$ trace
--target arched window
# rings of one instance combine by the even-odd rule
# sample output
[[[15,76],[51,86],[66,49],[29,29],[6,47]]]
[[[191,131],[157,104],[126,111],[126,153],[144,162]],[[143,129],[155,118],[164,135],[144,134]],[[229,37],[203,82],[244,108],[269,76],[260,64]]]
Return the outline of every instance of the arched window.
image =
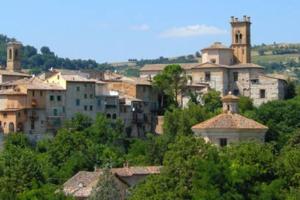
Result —
[[[241,33],[239,32],[241,31],[237,31],[237,33],[235,35],[235,43],[242,43],[242,37],[243,37]]]
[[[10,133],[15,131],[14,123],[12,122],[10,122],[9,125],[9,131]]]
[[[108,113],[106,116],[108,119],[111,119],[111,114]]]
[[[14,57],[15,59],[18,58],[18,49],[15,49],[14,53]]]

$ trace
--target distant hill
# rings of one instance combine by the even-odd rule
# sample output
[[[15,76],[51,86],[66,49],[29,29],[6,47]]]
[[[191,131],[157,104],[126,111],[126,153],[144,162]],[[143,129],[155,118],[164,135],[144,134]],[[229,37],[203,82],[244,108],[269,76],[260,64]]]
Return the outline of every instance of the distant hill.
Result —
[[[268,44],[254,45],[252,48],[252,62],[264,66],[267,72],[279,72],[288,74],[288,75],[296,77],[300,79],[300,43],[274,43],[272,44]]]
[[[42,71],[45,71],[52,67],[58,68],[75,69],[92,69],[116,71],[128,76],[139,76],[139,68],[144,66],[146,64],[156,64],[161,63],[165,64],[180,63],[187,63],[198,62],[201,57],[200,53],[198,52],[188,55],[169,58],[161,57],[154,59],[130,59],[126,62],[110,63],[98,63],[94,60],[88,59],[90,60],[76,59],[62,58],[58,56],[47,47],[45,46],[38,50],[34,47],[26,44],[23,48],[22,67],[29,70],[32,73],[38,73]],[[252,45],[252,62],[264,66],[268,73],[277,72],[286,73],[299,79],[300,79],[300,43],[275,43],[271,44]],[[4,35],[0,34],[0,65],[5,67],[6,61],[6,46],[7,42],[15,40],[14,38],[10,38]]]
[[[22,55],[22,67],[25,69],[30,69],[31,73],[36,73],[47,70],[52,67],[60,68],[73,69],[99,69],[101,70],[112,69],[112,67],[108,65],[104,64],[100,64],[95,61],[90,59],[88,60],[76,59],[62,58],[58,56],[53,52],[48,47],[44,46],[38,51],[35,47],[29,45],[25,45],[22,50],[23,54]],[[6,62],[6,44],[10,41],[16,40],[17,39],[7,37],[7,36],[0,34],[0,65],[5,66]]]

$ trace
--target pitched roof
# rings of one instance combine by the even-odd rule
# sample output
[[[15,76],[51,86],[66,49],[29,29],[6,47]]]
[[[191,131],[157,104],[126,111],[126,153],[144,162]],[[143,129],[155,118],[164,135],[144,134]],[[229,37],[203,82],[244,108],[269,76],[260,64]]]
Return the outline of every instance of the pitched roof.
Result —
[[[92,79],[91,79],[84,77],[80,75],[61,75],[61,77],[65,80],[69,82],[87,82],[96,83],[97,81],[98,80]]]
[[[127,177],[137,175],[146,175],[155,174],[159,174],[162,167],[160,166],[136,166],[134,167],[130,167],[116,168],[112,168],[111,171],[114,174],[116,174],[121,177]]]
[[[93,188],[96,186],[100,176],[103,172],[102,168],[97,170],[93,172],[83,171],[79,172],[63,184],[63,190],[66,195],[71,195],[75,197],[81,198],[85,198],[89,196],[91,193]],[[123,177],[128,177],[136,175],[145,175],[156,174],[160,173],[161,166],[148,166],[144,167],[129,167],[117,168],[113,168],[110,170],[112,174],[116,175],[116,177],[120,179],[119,180]],[[123,178],[121,182],[124,182]]]
[[[37,77],[33,77],[29,78],[25,78],[17,80],[11,81],[6,82],[1,84],[1,86],[24,86],[28,89],[43,90],[64,90],[64,88],[56,84],[51,83],[47,83],[45,82],[41,79]]]
[[[236,113],[222,113],[210,119],[200,123],[193,126],[192,129],[194,130],[221,129],[259,129],[266,130],[269,128],[251,119],[245,117]]]
[[[30,77],[31,75],[25,73],[13,71],[5,70],[0,70],[0,74],[3,75],[15,76],[19,76]]]
[[[241,64],[230,65],[229,68],[262,68],[263,70],[263,67],[259,65],[252,63],[239,63]]]
[[[214,43],[208,47],[203,49],[202,48],[202,52],[204,50],[210,50],[214,49],[223,50],[231,50],[232,52],[232,49],[224,45],[220,42],[216,42]]]
[[[161,71],[167,66],[171,64],[147,64],[139,70],[142,71]],[[200,64],[198,63],[175,63],[179,65],[184,69],[187,70],[192,68]]]
[[[84,171],[79,171],[79,172],[63,184],[63,190],[66,195],[71,195],[75,197],[87,197],[91,194],[93,187],[95,187],[98,181],[100,174],[101,176],[102,171],[96,171],[92,172]]]
[[[193,69],[210,68],[228,68],[228,67],[227,65],[223,65],[209,62],[205,62],[207,63],[203,63],[199,64],[192,68]]]

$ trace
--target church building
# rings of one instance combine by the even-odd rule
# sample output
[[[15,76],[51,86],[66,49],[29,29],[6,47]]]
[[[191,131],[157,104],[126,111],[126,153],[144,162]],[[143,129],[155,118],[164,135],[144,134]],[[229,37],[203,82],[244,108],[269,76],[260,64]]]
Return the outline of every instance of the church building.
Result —
[[[254,105],[258,106],[268,101],[273,100],[284,99],[287,84],[286,80],[281,79],[266,74],[263,67],[253,63],[251,63],[251,24],[250,17],[244,15],[243,19],[232,17],[230,22],[231,26],[231,35],[232,39],[231,46],[228,47],[219,42],[216,42],[210,46],[201,50],[202,56],[202,63],[190,63],[180,64],[186,72],[187,75],[191,77],[190,84],[195,85],[207,84],[209,88],[214,89],[220,92],[222,96],[226,95],[231,90],[235,96],[240,96],[238,95],[250,97],[253,101]],[[140,71],[140,77],[149,77],[151,78],[162,71],[166,65],[157,64],[155,65],[145,65]],[[204,92],[208,90],[203,90]]]
[[[268,129],[269,128],[251,119],[247,118],[243,116],[238,113],[238,104],[239,98],[230,93],[222,98],[223,104],[223,113],[220,114],[212,118],[200,123],[193,126],[192,129],[194,133],[197,137],[202,137],[206,141],[222,147],[232,143],[250,140],[254,140],[264,142],[265,134]]]

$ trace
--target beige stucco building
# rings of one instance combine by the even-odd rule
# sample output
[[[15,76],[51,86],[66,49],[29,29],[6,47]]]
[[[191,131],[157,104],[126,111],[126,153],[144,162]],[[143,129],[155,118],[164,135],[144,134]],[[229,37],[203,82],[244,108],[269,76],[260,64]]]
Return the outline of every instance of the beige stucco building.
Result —
[[[265,74],[264,67],[251,63],[251,38],[250,25],[251,27],[250,17],[244,16],[242,20],[232,17],[230,22],[232,30],[232,42],[230,47],[227,47],[219,42],[217,42],[206,48],[202,49],[202,63],[190,63],[182,64],[182,66],[188,76],[192,77],[191,84],[206,84],[210,88],[220,91],[222,96],[231,91],[236,95],[241,95],[249,97],[253,100],[254,105],[258,106],[270,100],[283,99],[285,96],[286,84],[287,86],[286,80],[275,77]],[[166,64],[157,64],[153,65],[145,65],[140,71],[140,76],[145,77],[152,78],[163,70]],[[203,89],[202,93],[208,91]]]
[[[220,114],[212,118],[200,123],[193,126],[192,129],[196,137],[201,137],[207,142],[220,146],[225,146],[231,143],[253,140],[257,141],[264,142],[265,134],[268,129],[269,128],[253,120],[238,114],[238,102],[239,98],[235,96],[230,93],[222,98],[223,104],[223,113]]]
[[[1,84],[0,97],[0,121],[1,133],[7,134],[13,132],[22,132],[39,136],[48,132],[54,132],[61,126],[61,122],[65,119],[65,90],[61,87],[57,85],[44,83],[44,81],[36,77],[28,78],[8,82]]]

